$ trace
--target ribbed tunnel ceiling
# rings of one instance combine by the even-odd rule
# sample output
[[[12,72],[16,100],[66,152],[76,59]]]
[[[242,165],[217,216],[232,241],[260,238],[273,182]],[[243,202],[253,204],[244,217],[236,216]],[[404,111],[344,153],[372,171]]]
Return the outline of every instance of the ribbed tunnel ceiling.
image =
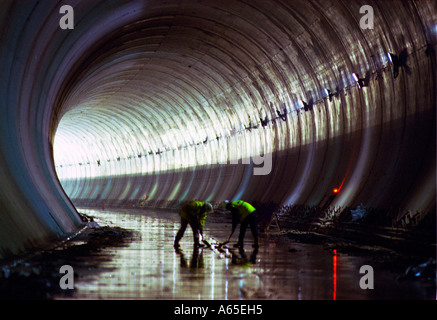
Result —
[[[413,50],[413,43],[404,37],[417,37],[422,30],[420,23],[401,29],[400,14],[393,14],[393,5],[415,19],[429,19],[428,14],[434,9],[432,3],[375,3],[375,8],[383,14],[376,15],[375,30],[362,30],[359,25],[361,4],[357,2],[265,1],[254,2],[234,1],[223,3],[212,1],[197,2],[189,1],[161,3],[163,2],[130,2],[119,7],[120,14],[129,17],[121,27],[110,29],[83,54],[70,73],[58,104],[63,116],[58,129],[55,158],[61,178],[99,177],[126,174],[141,174],[230,162],[270,152],[286,150],[347,134],[385,122],[400,120],[410,112],[416,112],[415,107],[405,110],[390,106],[388,113],[366,119],[366,124],[360,123],[360,107],[376,99],[377,92],[348,100],[347,91],[357,87],[352,72],[363,75],[368,71],[376,81],[379,74],[391,72],[387,52],[398,52],[405,46]],[[345,97],[347,111],[335,101],[327,103],[325,88]],[[311,115],[303,114],[303,102],[313,101],[316,111]],[[133,200],[142,193],[151,195],[147,186],[139,193],[129,192]],[[102,14],[102,9],[97,5],[89,14]],[[169,195],[167,191],[157,197],[164,200]],[[283,124],[279,115],[290,117]],[[423,51],[428,41],[416,49]],[[372,114],[372,106],[363,113]],[[387,79],[382,79],[384,85],[390,85]],[[202,194],[209,199],[214,197],[210,194]]]
[[[239,131],[244,126],[258,123],[260,117],[271,113],[270,104],[286,104],[290,112],[295,108],[289,100],[288,90],[302,91],[301,82],[297,67],[282,51],[291,45],[291,41],[295,36],[288,30],[283,30],[282,22],[267,16],[265,12],[286,10],[273,3],[260,3],[258,8],[237,2],[224,5],[213,1],[204,3],[187,2],[182,5],[176,2],[163,6],[157,2],[158,14],[153,10],[143,18],[114,31],[86,60],[86,67],[80,65],[80,82],[74,84],[74,96],[67,104],[67,109],[74,108],[62,121],[59,132],[61,137],[63,128],[69,130],[75,125],[68,122],[81,123],[98,131],[90,133],[93,142],[96,136],[107,135],[108,130],[119,133],[120,139],[135,140],[139,145],[122,144],[128,149],[116,151],[125,156],[180,148],[187,145],[229,136],[232,129]],[[103,124],[102,128],[96,125],[95,121],[89,118],[94,111]],[[257,24],[257,19],[265,19],[271,30]],[[285,69],[283,60],[290,65]],[[93,121],[93,125],[89,126],[86,121]],[[121,156],[113,154],[112,160]],[[112,119],[105,119],[105,114]],[[83,99],[77,102],[76,97]],[[81,113],[85,119],[80,118]]]
[[[3,111],[17,104],[17,110],[3,119],[14,129],[3,136],[4,141],[18,141],[17,152],[10,155],[4,146],[2,154],[11,181],[17,181],[25,166],[23,182],[17,182],[16,199],[33,186],[42,199],[29,200],[26,210],[35,214],[44,223],[42,215],[53,212],[61,233],[71,230],[69,218],[78,223],[74,210],[57,182],[57,175],[67,196],[78,206],[140,201],[146,194],[151,204],[161,201],[182,201],[193,198],[217,201],[239,197],[252,201],[315,205],[324,204],[334,188],[342,189],[331,205],[352,206],[362,202],[371,207],[401,207],[428,213],[435,205],[435,56],[437,10],[435,1],[197,1],[77,1],[68,2],[74,9],[74,30],[60,30],[60,3],[53,1],[1,1],[2,55]],[[374,9],[374,29],[360,29],[360,7],[368,4]],[[407,52],[407,67],[401,67],[398,77],[393,76],[394,67],[386,52],[399,54]],[[255,156],[263,156],[265,172],[254,176]],[[368,77],[369,84],[362,88],[352,76]],[[11,216],[18,207],[3,200],[3,206]]]

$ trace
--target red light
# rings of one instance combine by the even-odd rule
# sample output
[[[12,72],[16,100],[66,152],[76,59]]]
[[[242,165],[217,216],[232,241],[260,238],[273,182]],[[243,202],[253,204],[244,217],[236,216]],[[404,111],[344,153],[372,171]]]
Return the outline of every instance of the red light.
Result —
[[[338,188],[334,188],[333,191],[334,193],[338,193],[339,191],[339,189]]]
[[[336,300],[337,288],[337,251],[335,248],[333,251],[333,300]]]
[[[144,198],[147,198],[147,195],[144,195]]]

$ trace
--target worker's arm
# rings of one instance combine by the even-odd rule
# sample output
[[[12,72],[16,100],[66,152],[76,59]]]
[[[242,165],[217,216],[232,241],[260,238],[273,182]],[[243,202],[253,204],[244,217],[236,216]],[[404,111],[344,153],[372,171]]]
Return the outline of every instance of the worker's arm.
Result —
[[[203,233],[206,221],[206,214],[207,216],[206,212],[204,213],[202,213],[198,215],[198,220],[199,230],[202,235],[203,235]]]

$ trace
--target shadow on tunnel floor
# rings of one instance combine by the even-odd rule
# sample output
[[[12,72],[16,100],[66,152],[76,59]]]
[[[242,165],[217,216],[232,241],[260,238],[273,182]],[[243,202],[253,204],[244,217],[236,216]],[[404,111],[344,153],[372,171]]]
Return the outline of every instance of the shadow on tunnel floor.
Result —
[[[100,227],[87,229],[73,239],[51,249],[36,252],[29,257],[18,259],[2,267],[0,274],[0,300],[29,300],[52,299],[54,296],[68,298],[73,296],[73,290],[68,290],[68,279],[61,279],[69,272],[61,270],[61,266],[68,266],[75,265],[73,277],[84,276],[91,273],[108,271],[103,264],[113,258],[105,254],[100,254],[103,249],[109,247],[118,248],[126,246],[137,237],[135,232],[118,227],[98,226]],[[61,281],[64,281],[64,290],[61,286]]]

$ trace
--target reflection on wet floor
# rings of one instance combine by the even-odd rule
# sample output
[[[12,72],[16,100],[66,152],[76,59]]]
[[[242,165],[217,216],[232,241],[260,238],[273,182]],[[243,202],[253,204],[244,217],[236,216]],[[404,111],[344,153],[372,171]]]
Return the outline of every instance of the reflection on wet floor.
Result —
[[[206,248],[193,248],[193,239],[191,229],[187,230],[180,243],[180,250],[175,250],[173,246],[174,238],[180,226],[179,216],[175,212],[134,210],[79,210],[93,217],[102,226],[116,226],[137,231],[139,236],[123,247],[104,248],[99,252],[99,256],[108,256],[97,269],[76,278],[73,299],[222,299],[291,299],[295,300],[334,299],[435,299],[435,291],[417,282],[399,283],[393,279],[397,276],[386,270],[375,270],[375,290],[364,290],[360,288],[359,282],[362,275],[358,272],[361,266],[370,263],[366,257],[356,257],[324,249],[321,245],[278,241],[277,237],[270,237],[267,233],[261,236],[259,250],[252,249],[251,234],[246,234],[245,250],[241,251],[232,249],[232,254]],[[208,219],[204,234],[208,240],[226,241],[231,229],[230,223],[226,218],[214,216]],[[236,241],[237,234],[232,239]]]

